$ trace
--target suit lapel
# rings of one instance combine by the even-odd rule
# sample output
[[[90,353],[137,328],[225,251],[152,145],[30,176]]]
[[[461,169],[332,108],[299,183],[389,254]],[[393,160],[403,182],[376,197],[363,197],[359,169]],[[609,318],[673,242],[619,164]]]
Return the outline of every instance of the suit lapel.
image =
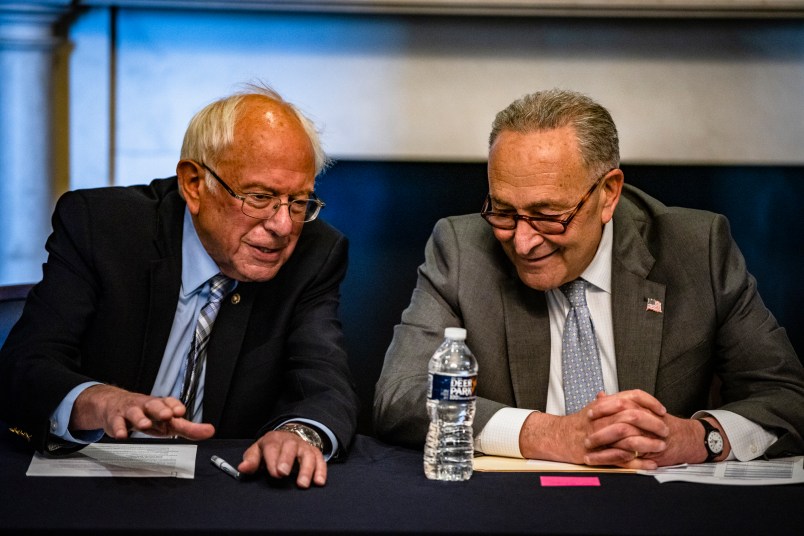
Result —
[[[510,373],[512,380],[516,406],[523,408],[535,408],[543,410],[546,406],[550,361],[550,329],[545,294],[530,288],[521,283],[518,277],[514,276],[505,283],[502,292],[507,338]]]
[[[256,292],[255,286],[244,283],[240,283],[233,293],[224,300],[215,322],[207,349],[206,370],[203,404],[203,420],[212,424],[218,428],[229,391],[238,356],[240,355]]]
[[[614,218],[614,247],[612,265],[612,311],[618,382],[620,391],[638,388],[654,394],[661,348],[666,285],[646,279],[655,261],[646,247],[637,228],[637,223],[626,214],[618,214]]]
[[[154,245],[158,256],[151,262],[149,296],[149,309],[146,324],[140,370],[137,382],[137,389],[146,393],[151,392],[158,373],[173,323],[181,285],[181,242],[185,204],[176,191],[168,193],[158,209]]]

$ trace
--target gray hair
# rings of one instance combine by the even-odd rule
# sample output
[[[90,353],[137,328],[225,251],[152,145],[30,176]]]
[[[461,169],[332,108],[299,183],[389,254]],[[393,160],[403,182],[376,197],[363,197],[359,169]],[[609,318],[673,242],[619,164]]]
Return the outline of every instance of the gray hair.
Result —
[[[583,94],[568,90],[552,89],[529,94],[513,102],[506,108],[498,113],[493,121],[489,141],[490,148],[502,131],[526,133],[571,126],[575,129],[582,159],[589,170],[599,174],[619,166],[619,143],[617,129],[609,112],[602,106]]]
[[[316,176],[323,172],[332,162],[324,152],[316,125],[294,105],[286,101],[274,89],[264,84],[246,84],[244,89],[209,104],[198,112],[191,120],[184,135],[180,158],[194,160],[200,162],[214,162],[233,142],[235,125],[240,116],[243,102],[249,97],[258,96],[274,102],[293,113],[299,120],[310,141],[314,153]],[[208,181],[212,181],[211,177],[207,177]]]

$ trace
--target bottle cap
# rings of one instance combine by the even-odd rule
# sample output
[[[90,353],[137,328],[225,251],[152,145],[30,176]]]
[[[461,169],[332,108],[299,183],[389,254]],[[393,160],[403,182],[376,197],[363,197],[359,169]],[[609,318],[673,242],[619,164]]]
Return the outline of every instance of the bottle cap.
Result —
[[[464,341],[466,338],[466,329],[457,327],[449,327],[445,329],[444,334],[445,338]]]

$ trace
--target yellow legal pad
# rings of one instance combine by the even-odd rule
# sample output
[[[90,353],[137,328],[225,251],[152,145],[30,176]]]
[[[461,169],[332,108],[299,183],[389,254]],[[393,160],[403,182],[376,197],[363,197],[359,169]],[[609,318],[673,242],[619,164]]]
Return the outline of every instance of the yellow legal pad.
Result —
[[[599,473],[637,473],[637,469],[627,469],[610,466],[591,466],[540,460],[533,460],[483,455],[473,458],[473,467],[475,471],[486,472],[576,472]]]

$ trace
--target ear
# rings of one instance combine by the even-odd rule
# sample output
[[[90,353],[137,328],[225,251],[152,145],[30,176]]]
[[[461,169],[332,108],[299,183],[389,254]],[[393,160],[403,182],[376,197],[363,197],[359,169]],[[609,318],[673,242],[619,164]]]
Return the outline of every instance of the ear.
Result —
[[[177,165],[176,171],[178,179],[178,187],[182,196],[187,204],[189,210],[192,215],[197,215],[199,210],[200,204],[201,189],[206,187],[205,182],[205,173],[203,168],[197,163],[191,160],[181,160]]]
[[[615,209],[619,201],[624,181],[624,176],[622,171],[618,167],[610,172],[604,181],[601,187],[603,198],[603,208],[601,214],[602,223],[605,224],[612,219]]]

